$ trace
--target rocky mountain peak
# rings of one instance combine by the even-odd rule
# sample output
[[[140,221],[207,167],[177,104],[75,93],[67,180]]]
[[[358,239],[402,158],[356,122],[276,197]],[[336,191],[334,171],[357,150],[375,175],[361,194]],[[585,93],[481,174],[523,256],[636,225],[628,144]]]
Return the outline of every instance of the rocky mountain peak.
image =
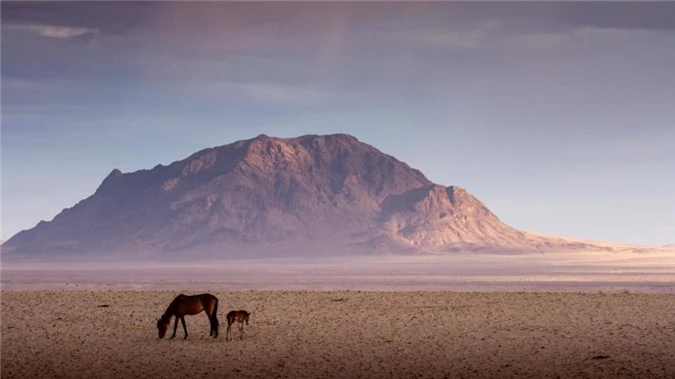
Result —
[[[60,213],[52,220],[17,234],[3,245],[3,251],[28,254],[121,254],[199,256],[205,254],[217,257],[290,254],[301,255],[396,253],[439,253],[461,250],[521,251],[560,246],[561,242],[541,237],[534,237],[505,225],[481,202],[463,188],[432,183],[421,172],[365,143],[347,134],[307,135],[294,138],[278,138],[262,134],[254,138],[202,150],[166,166],[158,165],[151,169],[125,173],[115,169],[107,176],[94,194]]]

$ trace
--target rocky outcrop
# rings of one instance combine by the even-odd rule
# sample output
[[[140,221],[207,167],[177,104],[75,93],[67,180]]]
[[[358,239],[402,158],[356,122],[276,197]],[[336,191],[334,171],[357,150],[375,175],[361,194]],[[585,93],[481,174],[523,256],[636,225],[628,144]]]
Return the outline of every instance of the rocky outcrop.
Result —
[[[123,173],[116,169],[107,176],[94,194],[60,213],[51,221],[42,221],[32,229],[20,232],[3,245],[3,254],[99,254],[200,256],[207,255],[216,257],[396,253],[442,253],[456,251],[482,251],[511,252],[567,248],[596,248],[596,245],[528,234],[504,224],[486,206],[464,189],[454,186],[446,187],[432,183],[421,172],[349,135],[337,134],[323,136],[311,135],[285,139],[261,135],[252,139],[203,150],[167,166],[159,165],[150,170]]]

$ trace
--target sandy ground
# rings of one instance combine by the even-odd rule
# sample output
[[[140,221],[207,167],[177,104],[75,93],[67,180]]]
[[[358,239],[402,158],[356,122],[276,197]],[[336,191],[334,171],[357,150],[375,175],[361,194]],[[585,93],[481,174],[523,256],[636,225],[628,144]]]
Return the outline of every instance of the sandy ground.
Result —
[[[224,341],[225,326],[216,340],[208,337],[208,321],[204,314],[187,317],[189,337],[184,340],[180,326],[175,340],[158,340],[155,322],[177,291],[4,291],[1,302],[1,378],[46,378],[53,377],[98,378],[310,377],[379,378],[401,377],[468,378],[480,377],[647,378],[675,378],[675,295],[634,293],[463,292],[337,291],[210,291],[220,298],[219,319],[224,323],[226,311],[243,308],[254,313],[243,340]]]

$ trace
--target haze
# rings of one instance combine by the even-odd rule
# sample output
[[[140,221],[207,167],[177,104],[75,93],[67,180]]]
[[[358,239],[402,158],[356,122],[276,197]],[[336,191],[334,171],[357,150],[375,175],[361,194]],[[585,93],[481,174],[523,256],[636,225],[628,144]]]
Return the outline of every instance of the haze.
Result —
[[[76,258],[65,262],[36,263],[24,262],[2,262],[2,290],[86,290],[157,290],[190,291],[224,287],[231,290],[364,290],[409,291],[413,290],[476,291],[544,291],[569,292],[624,291],[658,293],[675,293],[675,253],[665,254],[612,254],[602,253],[502,256],[479,254],[457,254],[450,256],[400,256],[262,259],[194,262],[176,261],[153,261],[126,263],[85,261]]]

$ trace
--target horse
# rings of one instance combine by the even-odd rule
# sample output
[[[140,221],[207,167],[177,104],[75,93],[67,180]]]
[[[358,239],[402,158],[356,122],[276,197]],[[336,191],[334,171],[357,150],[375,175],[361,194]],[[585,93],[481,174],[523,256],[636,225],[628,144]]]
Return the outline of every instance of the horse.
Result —
[[[226,340],[232,340],[231,326],[235,321],[238,322],[238,325],[240,333],[240,339],[243,339],[244,332],[243,327],[245,321],[247,326],[249,322],[249,317],[251,313],[243,310],[236,311],[232,309],[227,315],[227,321],[228,325],[226,333]]]
[[[195,315],[204,311],[209,319],[210,325],[210,336],[217,337],[219,322],[217,318],[218,300],[214,295],[207,293],[189,296],[180,294],[172,301],[160,319],[156,320],[160,339],[164,338],[171,321],[171,317],[175,317],[174,330],[171,339],[175,338],[179,318],[181,322],[184,330],[184,338],[188,337],[184,315]]]

